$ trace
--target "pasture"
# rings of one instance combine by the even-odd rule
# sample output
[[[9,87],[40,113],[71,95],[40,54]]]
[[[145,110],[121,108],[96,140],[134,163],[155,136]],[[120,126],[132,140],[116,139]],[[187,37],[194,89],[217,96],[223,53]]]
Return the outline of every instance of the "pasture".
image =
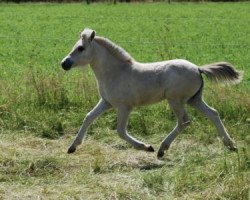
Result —
[[[250,139],[250,26],[250,3],[201,3],[197,4],[181,3],[167,4],[163,3],[143,4],[93,4],[89,6],[85,4],[0,4],[0,161],[0,199],[165,199],[238,199],[245,200],[249,198],[250,177],[249,173],[250,163],[249,153]],[[67,149],[79,128],[85,115],[97,102],[99,97],[93,73],[90,68],[73,70],[69,72],[62,71],[60,64],[61,60],[70,50],[85,26],[96,30],[97,34],[108,38],[124,48],[139,62],[149,62],[179,58],[186,59],[198,65],[202,65],[219,61],[229,61],[239,70],[244,70],[244,78],[241,84],[230,87],[212,84],[205,78],[204,97],[207,102],[218,110],[225,125],[238,147],[238,153],[231,153],[225,148],[214,127],[210,122],[193,109],[188,108],[193,123],[178,136],[162,160],[157,160],[156,154],[136,150],[119,138],[116,132],[116,111],[112,110],[106,113],[89,128],[87,138],[74,154],[66,154]],[[129,119],[128,129],[133,136],[153,145],[157,151],[160,143],[177,122],[165,101],[155,105],[135,109]]]

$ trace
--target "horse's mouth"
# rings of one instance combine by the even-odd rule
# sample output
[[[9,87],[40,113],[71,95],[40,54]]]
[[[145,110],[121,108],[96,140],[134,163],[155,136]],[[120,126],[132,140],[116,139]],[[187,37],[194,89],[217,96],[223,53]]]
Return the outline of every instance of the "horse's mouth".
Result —
[[[62,68],[67,71],[70,70],[73,64],[72,60],[69,58],[65,58],[67,59],[63,59],[63,61],[61,63]]]

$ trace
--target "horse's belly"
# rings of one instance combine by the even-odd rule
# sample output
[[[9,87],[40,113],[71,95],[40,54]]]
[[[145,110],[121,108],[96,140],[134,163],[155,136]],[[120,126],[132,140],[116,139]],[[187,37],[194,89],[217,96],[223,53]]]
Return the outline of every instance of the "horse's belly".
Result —
[[[156,103],[165,99],[165,94],[163,89],[161,90],[154,88],[154,90],[150,90],[150,88],[148,88],[144,90],[142,88],[137,90],[119,90],[114,88],[113,90],[105,91],[100,92],[102,97],[115,107],[119,107],[121,105],[125,105],[130,107],[141,106]]]
[[[140,95],[137,99],[136,97],[135,106],[139,106],[144,105],[152,104],[156,103],[165,99],[164,93],[162,92],[156,92],[152,93],[144,93],[140,94]]]

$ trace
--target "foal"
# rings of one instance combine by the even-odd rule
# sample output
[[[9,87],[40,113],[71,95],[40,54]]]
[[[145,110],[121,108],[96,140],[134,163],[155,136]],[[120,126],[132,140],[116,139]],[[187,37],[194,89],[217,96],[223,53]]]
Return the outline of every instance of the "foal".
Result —
[[[96,36],[95,30],[85,29],[80,33],[80,38],[74,46],[72,50],[62,61],[61,65],[64,70],[70,70],[72,67],[90,65],[96,77],[98,83],[99,91],[101,97],[97,105],[87,114],[79,131],[74,141],[68,150],[68,153],[73,153],[77,146],[81,144],[89,126],[93,121],[105,111],[113,107],[118,110],[117,131],[120,137],[132,145],[137,149],[152,152],[154,151],[153,147],[138,140],[129,135],[126,129],[129,115],[134,107],[155,103],[163,100],[167,100],[177,119],[177,125],[161,143],[158,153],[158,157],[162,157],[172,142],[176,137],[190,122],[188,115],[184,107],[187,104],[197,109],[213,122],[216,127],[219,134],[223,139],[223,143],[231,150],[237,150],[225,128],[219,116],[217,111],[206,104],[202,97],[203,81],[202,74],[204,74],[209,78],[218,82],[224,81],[231,82],[241,82],[241,74],[233,68],[231,64],[223,62],[206,65],[200,68],[188,61],[179,59],[152,63],[140,63],[134,60],[126,51],[109,40],[105,38]]]

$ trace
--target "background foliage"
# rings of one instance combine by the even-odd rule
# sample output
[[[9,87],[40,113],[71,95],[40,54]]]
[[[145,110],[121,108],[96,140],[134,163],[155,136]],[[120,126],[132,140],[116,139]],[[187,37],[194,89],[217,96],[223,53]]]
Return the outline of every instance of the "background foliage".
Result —
[[[88,4],[98,2],[114,2],[112,3],[121,2],[128,2],[126,3],[135,2],[169,2],[167,3],[176,2],[232,2],[249,1],[247,0],[0,0],[0,2],[13,2],[17,3],[28,2],[53,2],[62,3],[79,2],[85,2]]]

